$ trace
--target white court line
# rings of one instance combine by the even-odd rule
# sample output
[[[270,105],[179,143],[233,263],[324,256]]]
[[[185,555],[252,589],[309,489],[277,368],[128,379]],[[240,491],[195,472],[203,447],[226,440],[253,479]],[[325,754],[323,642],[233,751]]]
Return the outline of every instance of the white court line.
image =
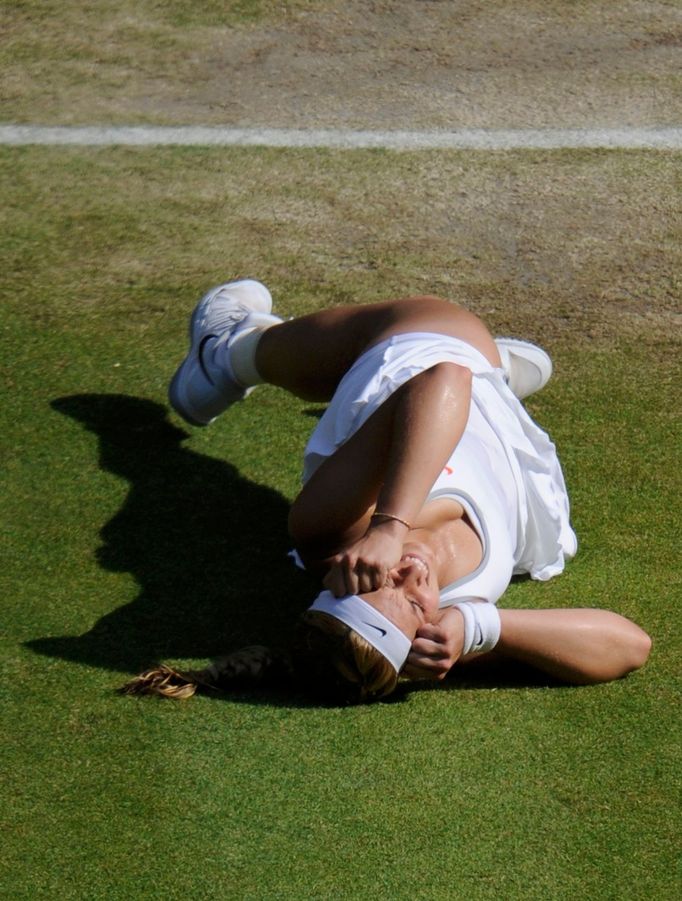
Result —
[[[682,150],[682,127],[616,128],[481,129],[475,128],[423,131],[384,131],[328,129],[239,128],[191,126],[43,126],[0,124],[0,145],[149,146],[175,145],[194,146],[259,146],[289,148],[330,148],[348,149],[379,148],[397,150],[424,150],[435,149],[472,150],[557,149],[584,148]]]

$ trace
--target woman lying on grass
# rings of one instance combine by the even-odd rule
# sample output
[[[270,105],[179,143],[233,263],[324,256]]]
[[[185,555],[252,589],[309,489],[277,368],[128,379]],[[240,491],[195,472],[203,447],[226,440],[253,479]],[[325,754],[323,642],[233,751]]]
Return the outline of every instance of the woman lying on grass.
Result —
[[[569,683],[586,684],[614,680],[645,664],[651,641],[641,628],[618,614],[598,609],[498,610],[496,604],[515,573],[546,581],[560,572],[576,550],[565,485],[553,444],[525,411],[519,400],[544,386],[551,374],[551,360],[539,347],[510,339],[493,339],[477,316],[440,298],[424,296],[366,306],[336,308],[285,322],[271,314],[271,295],[262,284],[247,279],[214,288],[200,301],[191,318],[191,348],[170,385],[170,404],[188,423],[206,425],[261,381],[279,386],[306,400],[330,403],[304,451],[304,486],[290,511],[289,528],[301,564],[319,575],[324,589],[302,617],[294,649],[285,662],[308,690],[345,702],[371,701],[391,693],[400,678],[441,680],[453,668],[477,656],[513,658]],[[180,674],[161,666],[126,685],[126,691],[188,696],[199,686],[223,687],[246,672],[258,680],[268,668],[282,667],[284,657],[256,647],[231,656],[198,673]]]

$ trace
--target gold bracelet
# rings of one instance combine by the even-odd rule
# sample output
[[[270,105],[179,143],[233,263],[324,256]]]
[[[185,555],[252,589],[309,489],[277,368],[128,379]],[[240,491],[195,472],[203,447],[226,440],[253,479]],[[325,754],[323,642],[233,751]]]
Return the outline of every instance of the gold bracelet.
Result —
[[[409,522],[395,515],[388,513],[376,511],[372,514],[371,518],[377,517],[381,517],[390,520],[396,521],[402,524],[409,530],[412,528]]]

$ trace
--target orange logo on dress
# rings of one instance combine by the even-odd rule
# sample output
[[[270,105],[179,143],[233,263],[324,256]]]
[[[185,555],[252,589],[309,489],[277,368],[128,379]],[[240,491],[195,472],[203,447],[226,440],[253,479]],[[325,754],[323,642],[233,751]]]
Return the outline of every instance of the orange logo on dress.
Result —
[[[450,467],[446,465],[443,471],[447,474],[449,475],[453,474],[453,469]]]

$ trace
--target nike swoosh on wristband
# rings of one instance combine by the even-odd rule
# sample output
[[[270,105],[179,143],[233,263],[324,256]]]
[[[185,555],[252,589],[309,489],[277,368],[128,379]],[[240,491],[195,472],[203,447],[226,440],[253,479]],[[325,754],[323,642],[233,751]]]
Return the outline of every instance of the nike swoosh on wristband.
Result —
[[[379,631],[382,635],[384,638],[387,634],[387,630],[383,629],[375,624],[364,621],[363,622],[364,624],[369,626]]]

